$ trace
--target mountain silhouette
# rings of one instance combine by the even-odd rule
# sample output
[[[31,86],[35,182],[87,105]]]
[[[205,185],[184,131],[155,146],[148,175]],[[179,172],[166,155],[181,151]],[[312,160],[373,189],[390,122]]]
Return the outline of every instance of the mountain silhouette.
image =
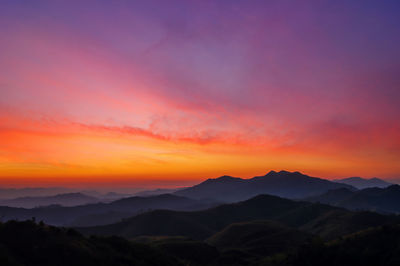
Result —
[[[173,194],[196,199],[213,199],[228,202],[233,202],[248,199],[260,194],[268,194],[293,199],[299,199],[320,194],[332,189],[341,188],[347,188],[353,191],[355,188],[349,185],[334,182],[319,178],[312,177],[296,172],[281,171],[279,172],[271,171],[263,176],[259,176],[249,179],[245,179],[227,176],[223,176],[215,179],[209,179],[195,186],[180,190]]]
[[[366,178],[356,177],[351,177],[349,178],[333,180],[336,182],[350,185],[358,189],[363,189],[373,187],[384,188],[389,186],[393,184],[378,178],[364,179]]]

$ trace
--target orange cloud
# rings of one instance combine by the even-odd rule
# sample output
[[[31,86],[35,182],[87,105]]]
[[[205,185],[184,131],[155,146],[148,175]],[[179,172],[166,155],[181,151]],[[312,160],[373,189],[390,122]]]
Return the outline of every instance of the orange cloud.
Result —
[[[29,183],[41,182],[48,184],[76,184],[80,182],[105,183],[114,182],[136,184],[149,180],[180,180],[193,181],[224,174],[229,174],[246,177],[261,174],[270,169],[302,170],[311,174],[335,177],[357,173],[368,175],[385,172],[389,175],[400,169],[395,159],[398,154],[380,153],[381,159],[374,154],[365,157],[368,148],[364,147],[363,156],[358,157],[351,151],[346,151],[344,147],[336,148],[336,153],[326,149],[333,149],[336,144],[324,143],[325,138],[312,141],[312,137],[305,143],[294,143],[288,147],[289,137],[270,139],[266,136],[248,140],[242,135],[220,132],[211,138],[200,134],[185,135],[178,132],[172,135],[141,128],[91,125],[65,121],[57,122],[50,120],[37,120],[9,114],[0,118],[2,125],[0,132],[0,163],[1,171],[0,182],[11,184],[10,176],[17,182],[22,179]],[[372,153],[380,150],[370,149]]]

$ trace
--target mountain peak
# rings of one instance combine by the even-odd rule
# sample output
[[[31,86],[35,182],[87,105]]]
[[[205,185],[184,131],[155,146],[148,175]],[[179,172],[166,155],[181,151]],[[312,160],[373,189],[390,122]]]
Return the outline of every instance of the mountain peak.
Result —
[[[272,170],[265,175],[265,176],[269,176],[284,175],[298,175],[307,176],[298,171],[292,172],[284,170],[279,170],[281,171],[277,172],[273,170]]]
[[[282,170],[278,173],[283,174],[291,174],[291,172],[284,170]]]
[[[211,181],[226,181],[241,180],[241,178],[229,176],[228,175],[224,175],[222,176],[221,176],[217,178],[211,178],[207,180],[208,182],[208,180]]]

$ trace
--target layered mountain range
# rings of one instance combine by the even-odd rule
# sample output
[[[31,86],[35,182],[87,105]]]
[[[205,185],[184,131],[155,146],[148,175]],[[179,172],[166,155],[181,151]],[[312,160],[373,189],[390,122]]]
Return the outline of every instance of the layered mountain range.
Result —
[[[400,245],[399,213],[400,185],[359,189],[351,185],[308,176],[298,172],[272,171],[265,175],[247,179],[226,176],[207,180],[192,187],[176,190],[156,190],[143,192],[140,196],[131,197],[120,194],[113,194],[108,198],[126,196],[110,202],[89,203],[99,199],[80,193],[71,193],[45,197],[20,198],[2,202],[9,204],[51,205],[32,208],[0,207],[0,261],[1,265],[47,265],[209,265],[213,266],[238,265],[302,266],[307,265],[398,265]],[[83,201],[83,205],[67,207],[53,204],[74,205]],[[71,227],[67,228],[52,227],[48,224]],[[377,180],[367,180],[372,187]],[[157,194],[170,191],[174,194]],[[27,220],[22,223],[14,220]]]

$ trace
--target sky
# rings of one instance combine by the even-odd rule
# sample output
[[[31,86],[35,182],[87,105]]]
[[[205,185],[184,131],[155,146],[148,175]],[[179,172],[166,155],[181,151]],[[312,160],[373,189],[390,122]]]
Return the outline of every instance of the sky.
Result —
[[[78,186],[83,184],[97,186],[174,186],[191,184],[206,178],[228,175],[246,177],[265,174],[271,170],[299,171],[328,179],[354,176],[400,178],[400,1],[285,1],[251,1],[163,0],[135,1],[111,0],[60,1],[1,0],[0,8],[0,186]]]

